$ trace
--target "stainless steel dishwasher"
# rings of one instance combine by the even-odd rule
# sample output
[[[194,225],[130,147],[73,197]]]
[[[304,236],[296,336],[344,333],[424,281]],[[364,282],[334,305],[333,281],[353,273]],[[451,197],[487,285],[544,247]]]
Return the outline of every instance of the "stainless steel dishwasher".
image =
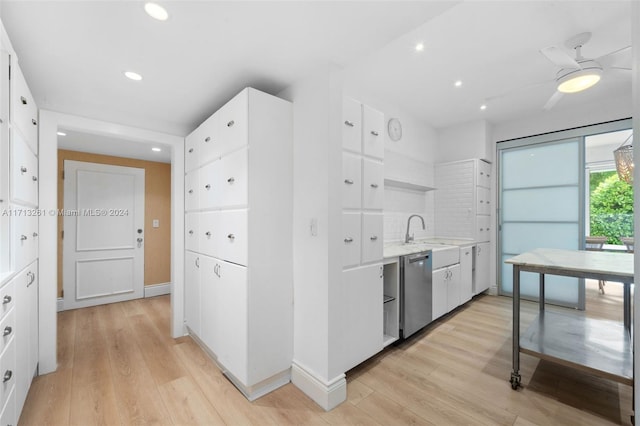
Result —
[[[400,338],[403,339],[413,334],[428,324],[432,321],[432,259],[431,250],[400,257]]]

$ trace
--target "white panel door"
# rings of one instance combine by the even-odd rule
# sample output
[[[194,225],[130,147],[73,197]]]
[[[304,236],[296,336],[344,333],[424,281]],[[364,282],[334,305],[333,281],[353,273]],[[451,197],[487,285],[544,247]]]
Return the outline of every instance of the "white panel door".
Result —
[[[342,207],[348,209],[357,209],[361,208],[362,185],[362,161],[360,156],[347,153],[343,153],[342,168],[343,187],[342,194]]]
[[[65,165],[64,210],[75,213],[64,216],[63,266],[64,309],[72,309],[144,297],[144,197],[145,169],[72,161],[66,160]]]

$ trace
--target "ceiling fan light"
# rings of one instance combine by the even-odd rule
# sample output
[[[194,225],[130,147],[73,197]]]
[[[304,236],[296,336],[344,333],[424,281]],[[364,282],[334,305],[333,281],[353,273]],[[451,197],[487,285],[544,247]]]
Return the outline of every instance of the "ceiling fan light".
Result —
[[[557,80],[558,85],[557,90],[563,93],[576,93],[587,89],[593,86],[599,82],[601,78],[602,70],[597,68],[590,69],[584,69],[569,73]]]

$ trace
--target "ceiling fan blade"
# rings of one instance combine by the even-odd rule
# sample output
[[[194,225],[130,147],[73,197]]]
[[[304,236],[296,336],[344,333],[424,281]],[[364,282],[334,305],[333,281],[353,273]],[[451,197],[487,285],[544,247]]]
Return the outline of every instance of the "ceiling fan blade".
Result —
[[[630,45],[615,50],[606,54],[602,55],[594,60],[601,63],[607,60],[605,59],[616,55],[631,48],[631,45]]]
[[[546,48],[541,49],[540,52],[549,60],[556,65],[562,68],[569,69],[581,69],[579,63],[563,50],[555,46],[551,46]]]
[[[555,106],[558,101],[562,98],[563,94],[562,92],[556,91],[549,99],[546,103],[543,108],[545,110],[549,110]]]

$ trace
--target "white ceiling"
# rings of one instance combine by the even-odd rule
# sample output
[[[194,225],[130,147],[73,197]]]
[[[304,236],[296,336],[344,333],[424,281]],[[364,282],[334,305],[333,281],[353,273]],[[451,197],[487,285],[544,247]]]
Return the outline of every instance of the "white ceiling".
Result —
[[[562,47],[566,39],[585,30],[594,34],[583,50],[583,55],[594,58],[631,44],[630,1],[424,1],[412,2],[390,1],[255,1],[161,1],[171,15],[165,23],[148,18],[138,1],[1,1],[0,14],[38,104],[42,108],[184,136],[242,88],[248,85],[275,94],[329,62],[344,66],[347,84],[360,87],[394,104],[437,129],[481,118],[495,124],[538,113],[554,91],[553,79],[557,70],[538,50],[551,45]],[[613,96],[631,96],[631,73],[611,71],[596,87],[579,94],[567,95],[548,113]],[[141,83],[128,80],[121,75],[124,70],[133,70],[145,76]],[[630,67],[630,48],[616,57],[615,65]],[[425,44],[424,52],[415,52],[414,45],[419,41]],[[463,80],[462,88],[453,88],[454,80]],[[489,106],[484,112],[478,109],[483,101]]]

